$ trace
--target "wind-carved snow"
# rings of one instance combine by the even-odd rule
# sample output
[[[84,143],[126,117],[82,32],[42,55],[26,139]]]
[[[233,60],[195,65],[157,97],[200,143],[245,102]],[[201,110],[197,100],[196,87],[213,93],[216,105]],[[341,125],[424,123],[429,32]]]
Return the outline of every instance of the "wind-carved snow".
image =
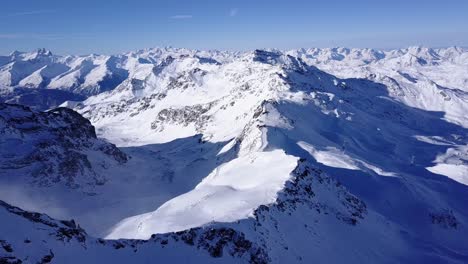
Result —
[[[348,169],[353,170],[359,170],[367,168],[382,176],[396,176],[396,174],[391,172],[387,172],[375,166],[358,159],[354,159],[349,156],[345,154],[343,150],[340,150],[334,147],[328,147],[324,150],[317,150],[311,145],[305,142],[298,142],[298,145],[305,150],[315,158],[318,162],[331,167]]]
[[[453,134],[450,138],[445,138],[438,136],[423,136],[419,135],[414,137],[419,140],[426,143],[440,146],[446,146],[448,147],[445,153],[440,154],[433,160],[434,166],[425,167],[426,169],[434,173],[446,176],[458,182],[463,184],[468,185],[468,145],[462,145],[459,140],[464,138],[460,135]]]
[[[446,153],[437,156],[437,157],[434,161],[437,165],[430,167],[426,167],[430,171],[439,174],[444,175],[454,180],[463,184],[468,185],[468,145],[463,146],[458,146],[455,148],[451,148],[447,149]]]

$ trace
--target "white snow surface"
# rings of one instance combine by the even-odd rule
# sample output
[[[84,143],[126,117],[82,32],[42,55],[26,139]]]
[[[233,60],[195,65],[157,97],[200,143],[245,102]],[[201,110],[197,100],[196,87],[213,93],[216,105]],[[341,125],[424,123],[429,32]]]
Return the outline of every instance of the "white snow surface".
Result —
[[[190,247],[179,246],[182,232],[208,232],[204,239],[210,243],[227,234],[213,236],[215,228],[232,228],[267,252],[267,263],[325,263],[378,263],[466,263],[468,259],[467,243],[468,231],[468,157],[468,50],[458,47],[439,49],[411,47],[404,49],[385,51],[345,48],[281,50],[259,50],[244,52],[203,51],[168,48],[155,48],[111,56],[56,56],[45,50],[28,53],[16,53],[0,58],[0,96],[34,90],[61,90],[84,96],[84,101],[64,101],[62,106],[72,108],[93,123],[98,136],[115,144],[131,158],[124,164],[107,163],[97,152],[82,150],[98,179],[106,179],[101,185],[91,186],[92,193],[83,188],[71,189],[58,182],[46,187],[33,185],[34,174],[26,172],[21,178],[2,176],[0,180],[0,199],[24,209],[46,213],[55,218],[74,218],[93,236],[106,237],[108,244],[131,239],[159,240],[160,236],[177,236],[164,251],[165,241],[155,254],[176,254],[180,248],[182,258],[195,254],[194,262],[215,261]],[[220,261],[248,262],[249,258],[225,249]],[[5,146],[13,146],[17,140],[7,130],[0,138]],[[108,260],[113,251],[92,248],[93,252]],[[151,256],[151,249],[142,255],[136,254],[140,263]],[[63,256],[81,251],[71,245]],[[122,262],[131,261],[126,252],[121,254]],[[22,240],[8,233],[20,245]],[[12,169],[0,167],[0,172]]]
[[[396,173],[386,172],[379,168],[358,159],[354,159],[349,156],[345,154],[343,150],[339,150],[334,147],[327,147],[327,149],[322,151],[316,149],[311,145],[305,142],[298,142],[298,145],[312,155],[316,161],[323,164],[331,167],[348,169],[353,170],[359,170],[362,168],[366,168],[371,170],[380,175],[385,176],[395,176]]]
[[[458,146],[455,148],[451,148],[447,149],[446,153],[437,156],[435,160],[436,165],[431,167],[426,167],[429,171],[449,177],[463,184],[468,185],[468,145],[463,146]]]
[[[106,238],[111,239],[127,238],[148,239],[153,233],[165,233],[179,231],[207,224],[211,222],[232,222],[253,216],[253,211],[261,205],[267,205],[276,202],[277,192],[282,189],[284,184],[289,178],[290,172],[296,167],[297,159],[291,156],[285,155],[281,149],[269,152],[259,152],[235,159],[219,166],[205,178],[191,191],[166,202],[155,211],[125,219],[118,224]]]

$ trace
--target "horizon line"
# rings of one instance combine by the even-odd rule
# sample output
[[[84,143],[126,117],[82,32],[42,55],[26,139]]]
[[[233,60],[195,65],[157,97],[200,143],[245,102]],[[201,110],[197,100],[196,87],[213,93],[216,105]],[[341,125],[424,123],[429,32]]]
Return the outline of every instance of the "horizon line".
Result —
[[[417,48],[440,49],[457,48],[468,49],[468,46],[454,45],[431,46],[427,45],[411,45],[392,48],[381,48],[363,47],[341,46],[319,47],[310,46],[310,47],[289,48],[289,49],[274,48],[270,47],[266,48],[242,49],[235,50],[231,49],[210,49],[212,48],[205,49],[178,47],[168,45],[170,46],[156,46],[144,48],[123,51],[119,52],[107,53],[101,53],[93,52],[77,54],[78,53],[67,53],[63,54],[54,52],[50,49],[42,47],[27,51],[14,50],[6,54],[0,54],[0,56],[11,56],[12,54],[17,52],[22,54],[27,53],[31,53],[36,51],[43,50],[50,51],[53,55],[62,56],[74,56],[97,55],[108,55],[106,56],[120,55],[128,53],[144,51],[156,49],[167,49],[182,50],[184,49],[192,51],[208,51],[231,52],[238,52],[242,53],[251,52],[257,50],[271,50],[283,52],[292,51],[302,49],[335,49],[364,50],[366,49],[386,52],[411,48],[417,47]]]

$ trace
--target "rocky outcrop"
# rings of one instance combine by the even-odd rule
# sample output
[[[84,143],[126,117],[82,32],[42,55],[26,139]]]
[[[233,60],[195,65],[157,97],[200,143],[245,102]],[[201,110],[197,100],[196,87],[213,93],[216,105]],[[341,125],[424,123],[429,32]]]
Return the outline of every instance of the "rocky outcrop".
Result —
[[[107,181],[105,177],[96,173],[94,166],[99,166],[88,158],[89,153],[96,153],[102,160],[101,166],[106,163],[112,163],[121,164],[126,162],[128,157],[114,145],[97,138],[94,128],[89,121],[74,111],[67,108],[59,108],[46,112],[40,112],[34,111],[25,106],[6,104],[0,104],[0,157],[2,161],[0,167],[0,175],[8,176],[27,177],[31,183],[40,186],[50,186],[58,183],[63,184],[71,188],[77,188],[88,186],[102,185]]]
[[[194,124],[198,132],[203,132],[203,127],[207,125],[207,123],[211,117],[205,114],[211,109],[215,102],[207,104],[199,104],[191,106],[186,106],[182,108],[170,108],[161,110],[157,115],[156,119],[151,124],[152,129],[160,132],[164,130],[164,124],[176,124],[186,126],[190,124]]]

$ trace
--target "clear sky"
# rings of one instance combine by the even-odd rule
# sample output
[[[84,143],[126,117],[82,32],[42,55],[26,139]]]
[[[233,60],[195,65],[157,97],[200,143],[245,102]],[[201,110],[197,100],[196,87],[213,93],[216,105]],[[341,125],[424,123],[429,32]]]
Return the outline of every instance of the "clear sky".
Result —
[[[202,49],[216,49],[245,50],[257,48],[276,48],[285,49],[303,47],[328,47],[335,46],[380,48],[384,49],[404,47],[411,45],[422,45],[434,47],[451,46],[468,46],[468,0],[316,0],[287,0],[283,1],[241,0],[124,0],[5,0],[0,2],[0,54],[7,54],[14,50],[31,50],[42,46],[60,54],[69,53],[73,54],[100,53],[108,54],[159,46],[169,46]]]

